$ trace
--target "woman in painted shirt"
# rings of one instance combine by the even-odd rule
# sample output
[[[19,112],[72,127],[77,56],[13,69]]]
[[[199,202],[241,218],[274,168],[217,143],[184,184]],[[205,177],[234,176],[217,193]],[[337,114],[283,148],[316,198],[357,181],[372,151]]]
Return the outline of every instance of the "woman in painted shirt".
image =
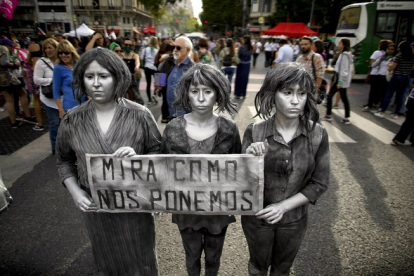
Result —
[[[245,132],[243,140],[242,151],[249,154],[264,155],[264,209],[260,211],[254,216],[242,216],[242,224],[249,249],[250,257],[248,266],[250,275],[267,275],[268,267],[272,267],[270,275],[288,275],[306,232],[308,208],[309,203],[314,204],[321,194],[327,189],[329,182],[329,147],[327,131],[317,122],[319,115],[314,97],[315,85],[311,75],[297,63],[282,63],[267,73],[262,87],[256,96],[255,101],[257,116],[263,117],[265,121],[249,125]]]
[[[59,117],[63,118],[64,114],[70,109],[80,104],[75,98],[76,91],[73,91],[71,86],[73,75],[73,69],[76,63],[79,58],[79,56],[76,50],[70,42],[66,40],[59,43],[57,50],[58,56],[58,61],[56,65],[53,70],[53,98],[55,101],[59,111]],[[86,100],[86,96],[81,99],[81,103]]]
[[[227,111],[232,114],[236,111],[236,105],[230,101],[230,85],[223,73],[211,65],[203,64],[196,64],[185,72],[176,87],[177,98],[174,104],[183,108],[188,114],[173,119],[167,126],[164,132],[162,141],[161,152],[167,154],[236,154],[241,153],[241,143],[238,129],[235,123],[218,115],[213,111],[214,105],[218,104],[218,111]],[[172,221],[178,225],[186,254],[186,261],[188,276],[200,275],[201,266],[200,261],[203,249],[205,254],[205,275],[218,275],[221,254],[228,225],[236,220],[234,216],[218,215],[180,215],[174,214]]]
[[[112,213],[96,212],[97,208],[91,197],[90,185],[87,174],[86,153],[95,154],[112,154],[117,157],[129,157],[134,155],[157,154],[160,146],[161,136],[154,118],[148,109],[123,97],[130,84],[131,75],[125,63],[113,52],[104,48],[95,48],[84,53],[74,69],[73,87],[78,91],[77,100],[81,100],[86,93],[91,99],[83,104],[68,111],[62,120],[57,139],[56,150],[59,174],[77,206],[81,211],[91,242],[96,263],[100,273],[106,275],[158,275],[158,271],[155,250],[155,229],[153,216],[148,213]]]

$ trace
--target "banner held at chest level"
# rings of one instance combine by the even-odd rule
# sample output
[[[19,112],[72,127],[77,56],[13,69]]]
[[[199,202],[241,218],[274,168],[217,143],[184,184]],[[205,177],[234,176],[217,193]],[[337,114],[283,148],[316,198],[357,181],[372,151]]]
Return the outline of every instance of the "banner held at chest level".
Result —
[[[99,155],[87,154],[88,177],[93,200],[97,204],[99,212],[160,212],[208,215],[216,214],[227,215],[233,214],[252,215],[263,208],[263,157],[242,154],[232,155],[148,155],[120,158],[109,155]]]

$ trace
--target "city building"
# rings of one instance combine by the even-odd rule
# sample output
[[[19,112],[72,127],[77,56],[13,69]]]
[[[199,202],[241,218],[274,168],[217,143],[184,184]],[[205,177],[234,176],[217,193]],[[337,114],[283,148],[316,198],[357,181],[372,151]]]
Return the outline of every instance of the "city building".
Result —
[[[276,12],[276,0],[251,0],[250,10],[248,11],[249,17],[246,26],[249,33],[256,36],[260,34],[260,32],[268,29],[272,27],[267,21],[266,23],[266,17],[271,15]]]

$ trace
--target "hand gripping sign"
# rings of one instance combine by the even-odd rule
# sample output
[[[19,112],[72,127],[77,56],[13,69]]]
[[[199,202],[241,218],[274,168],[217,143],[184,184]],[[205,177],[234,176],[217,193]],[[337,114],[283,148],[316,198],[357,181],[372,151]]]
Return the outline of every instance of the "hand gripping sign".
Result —
[[[242,154],[232,155],[148,155],[120,158],[109,155],[97,155],[87,154],[88,177],[93,199],[97,205],[99,212],[160,212],[207,215],[215,214],[224,215],[252,215],[263,208],[263,157]]]

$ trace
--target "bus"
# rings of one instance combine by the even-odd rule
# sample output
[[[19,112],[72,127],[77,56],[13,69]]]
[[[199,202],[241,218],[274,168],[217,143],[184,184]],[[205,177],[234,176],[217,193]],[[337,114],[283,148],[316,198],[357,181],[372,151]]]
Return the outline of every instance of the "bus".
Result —
[[[414,1],[399,1],[387,2],[378,2],[358,3],[349,5],[342,8],[337,27],[335,41],[336,45],[342,37],[349,38],[353,49],[354,58],[355,74],[354,79],[364,79],[369,70],[370,57],[374,51],[378,49],[378,44],[381,39],[391,39],[397,46],[400,41],[406,40],[413,43],[414,31]]]

